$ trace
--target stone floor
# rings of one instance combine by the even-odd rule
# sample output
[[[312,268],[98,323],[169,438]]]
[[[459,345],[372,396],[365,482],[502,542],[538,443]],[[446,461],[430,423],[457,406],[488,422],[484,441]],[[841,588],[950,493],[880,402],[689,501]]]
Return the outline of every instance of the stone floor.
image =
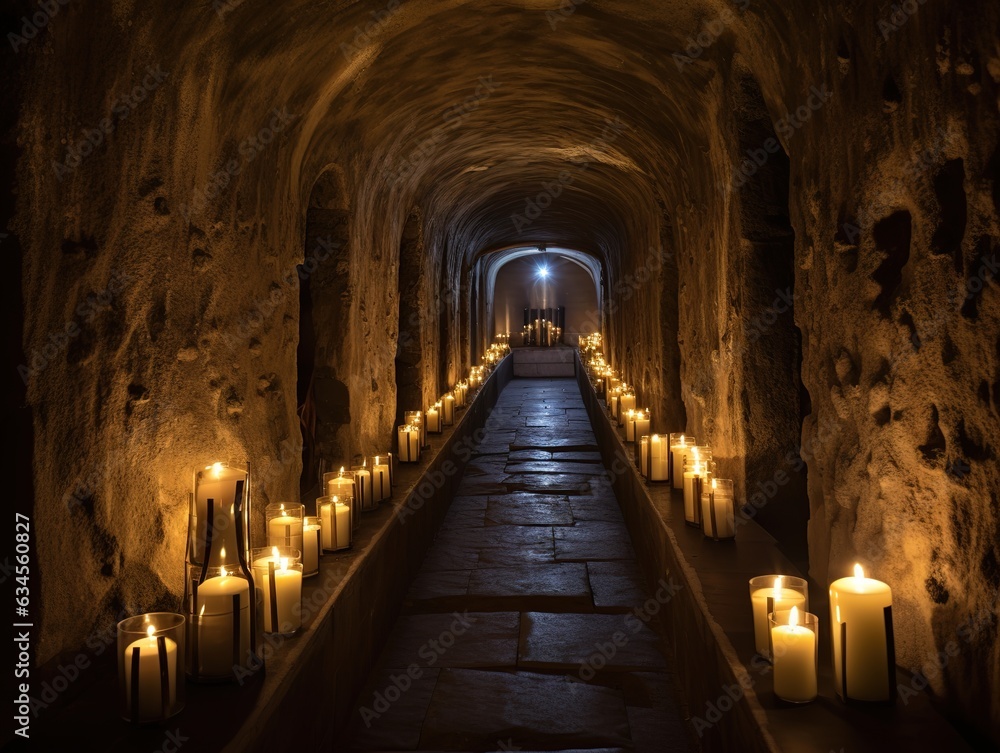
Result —
[[[400,617],[353,715],[343,748],[360,751],[571,751],[578,750],[671,752],[693,750],[677,704],[673,681],[654,624],[660,601],[669,596],[659,583],[649,589],[640,573],[617,502],[609,484],[575,379],[525,379],[513,381],[503,392],[436,539],[412,585]]]

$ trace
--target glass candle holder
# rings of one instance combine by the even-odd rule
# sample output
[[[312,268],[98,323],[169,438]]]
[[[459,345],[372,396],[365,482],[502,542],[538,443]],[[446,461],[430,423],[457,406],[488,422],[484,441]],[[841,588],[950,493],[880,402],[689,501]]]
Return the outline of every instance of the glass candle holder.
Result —
[[[272,546],[280,546],[291,547],[303,551],[303,530],[304,508],[303,504],[273,503],[268,505],[265,511],[267,530],[267,545]]]
[[[754,628],[755,646],[757,653],[766,658],[770,658],[769,646],[768,615],[776,611],[789,610],[794,606],[801,612],[808,612],[808,584],[802,577],[786,576],[772,574],[751,578],[749,584]]]
[[[636,442],[638,438],[645,434],[649,434],[650,424],[650,413],[645,410],[633,410],[626,423],[626,442]]]
[[[648,439],[648,450],[645,460],[645,476],[648,482],[652,483],[668,481],[669,465],[669,457],[666,435],[653,434]]]
[[[351,470],[355,480],[354,495],[355,503],[359,506],[356,508],[362,512],[368,512],[377,509],[379,501],[375,496],[372,480],[371,470],[367,465],[366,459],[362,465],[354,465]]]
[[[672,481],[672,485],[674,489],[683,489],[683,480],[684,466],[687,461],[687,456],[695,445],[695,438],[680,433],[677,437],[676,443],[672,441],[669,448],[670,454],[670,477]]]
[[[447,393],[441,400],[442,406],[442,410],[441,414],[442,418],[442,424],[446,426],[453,425],[455,420],[455,398],[451,393]]]
[[[639,459],[638,464],[641,477],[648,480],[648,471],[647,466],[650,460],[649,453],[649,449],[650,439],[649,435],[641,435],[639,442]]]
[[[818,616],[793,607],[788,610],[780,610],[770,613],[768,618],[772,656],[774,693],[778,698],[791,703],[809,703],[818,696]]]
[[[303,569],[303,577],[309,577],[317,575],[319,571],[320,556],[323,549],[322,544],[322,518],[318,516],[304,516],[302,557]]]
[[[321,524],[322,541],[321,546],[323,551],[338,551],[350,548],[353,542],[353,497],[349,496],[345,498],[338,495],[330,495],[317,498],[317,511]]]
[[[235,567],[238,563],[238,553],[242,552],[245,558],[249,549],[250,493],[250,472],[248,463],[239,461],[219,462],[204,466],[194,473],[194,490],[190,497],[189,512],[189,528],[187,562],[201,565],[206,561],[211,568],[226,565]]]
[[[187,633],[186,671],[189,678],[206,682],[236,681],[248,667],[252,672],[259,668],[256,655],[256,595],[249,569],[239,568],[189,565],[186,599]]]
[[[134,723],[162,722],[179,713],[184,707],[185,619],[183,615],[164,612],[154,612],[124,619],[117,624],[117,642],[120,714],[123,718]]]
[[[635,393],[628,389],[622,391],[618,399],[618,408],[616,416],[617,417],[619,426],[623,426],[625,417],[629,410],[634,410],[636,405]]]
[[[373,464],[370,471],[374,499],[378,502],[390,499],[392,495],[391,455],[376,455],[373,460]]]
[[[704,484],[707,477],[707,469],[706,464],[698,459],[697,455],[688,457],[688,462],[684,465],[683,484],[684,518],[687,525],[701,528],[701,508],[700,503]]]
[[[430,434],[440,434],[443,432],[442,413],[442,403],[439,401],[427,410],[426,418],[427,424],[427,432]]]
[[[409,424],[397,426],[398,452],[400,462],[407,463],[414,463],[420,461],[420,437],[421,431],[420,427]]]
[[[254,580],[263,608],[263,628],[265,633],[293,634],[301,628],[301,597],[303,573],[300,550],[288,547],[253,548],[252,555],[252,567]]]
[[[855,564],[854,575],[836,580],[829,586],[835,690],[844,702],[853,701],[892,703],[896,697],[894,632],[892,618],[892,591],[888,584],[866,576],[860,564]]]
[[[326,495],[336,495],[342,498],[348,496],[355,497],[355,481],[353,473],[347,472],[343,466],[336,472],[329,472],[324,474],[323,481],[323,485]]]
[[[701,509],[701,522],[704,535],[715,540],[734,539],[736,532],[736,510],[733,479],[719,479],[712,477],[708,483],[704,484],[700,501]]]
[[[420,435],[420,448],[424,448],[428,447],[427,434],[427,427],[422,410],[404,411],[404,425],[408,425],[414,427],[419,427]]]

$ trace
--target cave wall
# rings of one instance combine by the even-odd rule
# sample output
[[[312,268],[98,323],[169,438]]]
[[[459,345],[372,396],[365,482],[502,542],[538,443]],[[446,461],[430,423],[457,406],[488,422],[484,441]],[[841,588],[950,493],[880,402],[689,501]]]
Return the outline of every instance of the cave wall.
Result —
[[[296,409],[297,273],[327,229],[344,230],[342,246],[316,264],[317,364],[327,370],[326,446],[343,457],[386,449],[395,417],[401,246],[424,254],[413,304],[420,315],[420,391],[428,402],[463,374],[480,336],[483,280],[473,266],[477,253],[515,243],[565,245],[601,260],[608,353],[654,411],[655,429],[684,429],[713,444],[721,467],[746,495],[779,470],[807,474],[809,570],[820,583],[840,575],[857,559],[895,589],[899,663],[920,668],[952,639],[962,648],[930,685],[956,713],[1000,740],[1000,683],[997,419],[1000,408],[1000,332],[995,259],[1000,208],[998,7],[990,3],[916,4],[914,13],[860,0],[794,6],[713,0],[666,6],[597,1],[565,8],[394,0],[386,3],[176,6],[158,2],[63,8],[57,20],[22,50],[17,214],[11,226],[24,247],[24,377],[34,420],[34,509],[41,580],[40,662],[77,647],[119,613],[175,606],[180,592],[188,490],[195,465],[241,455],[254,460],[256,505],[297,497],[300,456]],[[748,289],[767,257],[753,229],[753,181],[758,138],[761,109],[787,159],[788,220],[794,240],[794,327],[801,331],[801,370],[767,355],[771,277]],[[802,465],[762,450],[764,372],[801,385]],[[743,116],[748,76],[760,91],[754,118]],[[421,231],[402,236],[415,207],[422,215]]]

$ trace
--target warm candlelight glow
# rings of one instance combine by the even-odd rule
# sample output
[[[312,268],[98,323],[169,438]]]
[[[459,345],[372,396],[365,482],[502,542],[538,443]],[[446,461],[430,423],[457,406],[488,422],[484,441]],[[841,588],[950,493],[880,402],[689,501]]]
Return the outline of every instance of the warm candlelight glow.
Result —
[[[281,558],[280,561],[280,569],[285,570],[289,569],[288,568],[289,558]]]
[[[794,604],[791,608],[789,616],[789,626],[794,628],[798,625],[799,621],[799,616],[798,609]]]
[[[779,576],[774,579],[775,599],[780,598],[782,586],[783,576]]]
[[[272,549],[272,557],[276,559],[278,558],[279,551],[277,546],[273,546]]]
[[[860,564],[856,563],[854,567],[854,578],[864,578],[864,572],[862,567]]]
[[[147,629],[147,635],[151,640],[154,636],[155,630],[154,626],[150,625]]]

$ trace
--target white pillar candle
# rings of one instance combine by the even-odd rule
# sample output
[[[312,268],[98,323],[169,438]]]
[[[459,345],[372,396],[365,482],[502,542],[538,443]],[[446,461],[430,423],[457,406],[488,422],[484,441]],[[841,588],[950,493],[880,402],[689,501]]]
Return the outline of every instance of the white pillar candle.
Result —
[[[683,489],[683,480],[684,466],[687,454],[694,445],[694,438],[687,438],[683,435],[681,435],[679,442],[670,447],[671,461],[671,470],[673,481],[673,488],[678,489]]]
[[[303,524],[301,515],[285,514],[285,505],[281,504],[280,514],[268,519],[268,544],[272,546],[287,546],[302,550],[302,538]],[[301,504],[294,507],[301,512]]]
[[[177,643],[164,635],[166,662],[168,671],[167,684],[168,700],[164,703],[162,688],[160,654],[154,626],[150,625],[147,630],[147,636],[129,644],[124,650],[125,684],[125,693],[128,718],[138,722],[153,721],[162,719],[163,709],[173,707],[176,702],[177,684]],[[138,708],[133,708],[132,669],[136,651],[138,651]]]
[[[354,496],[354,491],[355,483],[352,475],[346,475],[344,467],[341,467],[337,475],[329,474],[324,475],[327,481],[326,495],[331,496],[336,495],[341,497]]]
[[[351,530],[350,507],[335,496],[321,498],[318,502],[318,510],[322,523],[322,546],[325,551],[334,551],[347,548],[351,545]]]
[[[649,466],[650,470],[649,481],[665,481],[668,477],[668,468],[669,456],[667,450],[667,437],[655,434],[650,437],[649,453],[650,451]]]
[[[303,529],[303,546],[302,550],[303,572],[304,578],[318,573],[320,553],[322,549],[322,521],[320,516],[306,517]]]
[[[645,435],[640,437],[640,461],[639,465],[640,475],[644,478],[648,478],[647,467],[648,462],[650,437]]]
[[[735,537],[735,511],[733,490],[731,484],[724,484],[721,488],[717,484],[717,478],[712,478],[709,485],[709,489],[703,491],[701,499],[701,523],[706,536],[721,539]]]
[[[255,560],[253,566],[255,583],[262,593],[263,601],[264,631],[270,633],[293,633],[301,627],[301,605],[302,565],[290,563],[289,558],[272,556]]]
[[[799,608],[793,606],[790,611],[787,625],[774,625],[771,629],[771,639],[773,647],[773,682],[775,694],[780,698],[789,702],[800,703],[811,701],[817,696],[817,635],[812,629],[800,624]]]
[[[197,654],[197,666],[193,667],[196,675],[204,679],[232,678],[236,659],[243,663],[250,648],[250,625],[251,615],[249,591],[249,582],[244,578],[227,575],[223,567],[221,575],[208,578],[198,586],[195,607]],[[239,597],[239,611],[235,617],[239,622],[240,646],[234,646],[233,605],[235,596]]]
[[[751,597],[756,651],[763,656],[769,656],[768,613],[768,601],[772,598],[771,611],[789,610],[793,607],[797,607],[801,611],[807,611],[808,607],[805,595],[794,588],[784,587],[784,576],[776,576],[772,579],[768,578],[772,585],[751,589]]]
[[[405,426],[399,426],[397,432],[398,442],[399,458],[400,462],[418,462],[420,458],[420,428],[410,425]]]
[[[453,395],[449,393],[444,396],[442,400],[442,404],[443,408],[442,413],[442,421],[444,425],[450,425],[454,424],[455,416],[455,400]]]
[[[626,423],[626,441],[631,442],[635,442],[643,435],[649,433],[650,423],[649,413],[647,411],[639,410],[637,411],[632,411]]]
[[[442,433],[442,428],[441,417],[440,413],[441,403],[439,402],[427,410],[427,431],[431,433]]]
[[[376,503],[373,492],[371,474],[367,467],[353,469],[353,473],[356,482],[355,487],[355,498],[356,504],[360,499],[360,509],[364,511],[375,509]],[[416,432],[411,432],[412,441],[418,441]]]
[[[700,526],[701,522],[700,513],[701,492],[706,473],[704,464],[700,463],[696,453],[693,457],[693,463],[686,466],[683,476],[683,498],[685,522],[692,525]]]
[[[371,477],[373,488],[373,494],[376,502],[391,498],[390,474],[388,464],[382,456],[375,456],[371,472]],[[416,435],[415,439],[419,444],[419,431],[416,427],[412,427],[412,433]]]
[[[627,391],[623,391],[619,399],[618,417],[620,426],[622,423],[629,410],[635,410],[636,400],[634,393]]]
[[[191,556],[192,561],[201,564],[204,557],[204,547],[207,540],[208,524],[208,500],[212,499],[213,529],[213,546],[210,566],[216,567],[237,562],[238,548],[234,507],[236,502],[237,482],[247,480],[246,469],[231,467],[222,463],[215,463],[199,472],[196,481],[195,512],[197,523]],[[242,491],[244,497],[247,491],[245,483]]]
[[[886,608],[892,605],[891,587],[880,581],[865,577],[861,565],[855,565],[855,576],[842,578],[833,582],[829,589],[831,614],[835,688],[843,698],[844,692],[843,670],[846,663],[846,700],[875,701],[888,701],[892,696],[890,673],[896,670],[890,666],[889,637],[887,633]],[[846,657],[841,636],[846,624]]]

